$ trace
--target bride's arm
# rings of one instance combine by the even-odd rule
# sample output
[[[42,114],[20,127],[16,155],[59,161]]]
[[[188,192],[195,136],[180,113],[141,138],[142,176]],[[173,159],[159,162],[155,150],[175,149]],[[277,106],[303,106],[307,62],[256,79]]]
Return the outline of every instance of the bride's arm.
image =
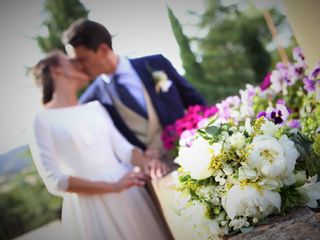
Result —
[[[135,186],[143,186],[145,183],[146,178],[144,174],[140,172],[129,172],[117,182],[116,183],[112,183],[101,181],[90,181],[76,177],[69,177],[68,180],[68,188],[65,190],[68,192],[72,192],[82,194],[102,194],[115,192],[119,192],[128,188]]]
[[[33,132],[29,144],[33,159],[34,162],[40,176],[49,192],[55,195],[62,196],[68,186],[68,175],[64,174],[61,170],[59,164],[59,155],[55,147],[51,131],[50,125],[46,118],[40,114],[34,120],[33,128]]]

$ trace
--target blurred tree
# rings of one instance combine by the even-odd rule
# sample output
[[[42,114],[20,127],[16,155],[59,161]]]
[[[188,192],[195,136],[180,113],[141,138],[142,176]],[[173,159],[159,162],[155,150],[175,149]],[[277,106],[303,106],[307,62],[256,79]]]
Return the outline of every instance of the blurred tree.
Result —
[[[46,0],[44,4],[44,9],[47,14],[47,19],[42,24],[47,28],[48,32],[48,36],[37,36],[36,38],[38,45],[43,52],[46,53],[54,49],[59,49],[65,52],[64,46],[61,40],[62,32],[67,29],[70,24],[74,21],[79,18],[87,18],[89,11],[85,9],[82,3],[78,0]]]
[[[254,73],[251,67],[246,51],[246,49],[242,42],[242,29],[245,28],[244,23],[240,23],[242,14],[236,5],[223,6],[219,0],[207,0],[207,8],[201,19],[199,26],[207,31],[207,35],[203,38],[197,40],[203,59],[202,64],[209,80],[216,84],[222,84],[227,88],[232,86],[236,89],[235,94],[239,88],[243,88],[246,83],[253,83]]]
[[[254,73],[254,82],[257,84],[261,83],[269,70],[271,65],[271,56],[265,48],[264,44],[261,39],[261,34],[259,31],[260,26],[264,24],[263,20],[261,16],[253,18],[249,18],[243,15],[240,21],[239,21],[241,25],[240,29],[241,29],[240,43],[244,46],[249,65]]]
[[[266,46],[272,42],[272,38],[262,14],[256,10],[254,6],[244,1],[235,1],[235,4],[228,4],[227,6],[225,1],[217,0],[206,0],[206,11],[201,15],[197,15],[199,19],[199,23],[196,27],[207,34],[203,37],[190,37],[184,36],[188,41],[188,47],[191,43],[196,45],[198,49],[197,56],[203,60],[197,64],[201,65],[203,77],[202,84],[199,84],[200,78],[193,83],[201,92],[210,103],[214,103],[230,95],[238,94],[239,89],[244,88],[246,83],[257,84],[261,83],[264,77],[271,68],[274,63],[279,61],[277,55],[272,53],[276,50],[267,51]],[[276,26],[282,27],[285,17],[274,10],[270,10]],[[186,52],[185,43],[177,39],[182,37],[176,33],[173,26],[173,31],[181,50]],[[193,66],[187,61],[194,62],[190,58],[184,58],[183,61],[184,66]],[[179,32],[183,34],[181,25],[179,22]],[[196,14],[194,11],[190,13]]]
[[[1,189],[0,208],[1,215],[0,224],[0,239],[12,239],[23,234],[50,222],[60,218],[60,214],[62,202],[61,198],[54,196],[48,192],[34,166],[32,165],[31,167],[11,177],[9,181],[5,183],[2,183]]]
[[[204,81],[205,79],[203,70],[201,66],[196,60],[196,58],[190,47],[190,41],[187,36],[183,33],[183,30],[179,21],[174,14],[172,10],[168,7],[167,8],[169,17],[173,33],[180,48],[180,56],[183,63],[183,67],[185,71],[185,76],[190,82],[195,83]]]

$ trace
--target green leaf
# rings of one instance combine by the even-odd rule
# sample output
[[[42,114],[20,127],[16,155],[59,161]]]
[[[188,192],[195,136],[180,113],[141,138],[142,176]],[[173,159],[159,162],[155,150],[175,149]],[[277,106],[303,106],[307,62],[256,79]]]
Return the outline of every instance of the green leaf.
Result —
[[[207,127],[205,130],[205,132],[213,136],[217,136],[221,133],[221,129],[218,127],[214,126],[209,126],[211,127]]]

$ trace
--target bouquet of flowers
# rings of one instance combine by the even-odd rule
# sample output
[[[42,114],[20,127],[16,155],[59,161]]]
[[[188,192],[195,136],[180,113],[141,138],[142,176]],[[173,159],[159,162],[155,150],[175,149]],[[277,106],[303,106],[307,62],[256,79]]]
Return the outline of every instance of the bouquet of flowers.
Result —
[[[267,75],[262,85],[258,87],[247,85],[245,90],[240,90],[239,96],[230,96],[216,105],[218,112],[209,123],[194,127],[186,142],[181,136],[178,156],[175,161],[182,167],[176,172],[174,188],[177,192],[180,204],[178,212],[193,229],[194,239],[208,239],[240,231],[244,232],[249,231],[256,225],[261,223],[266,217],[299,206],[317,207],[320,196],[320,184],[318,176],[320,172],[320,63],[307,75],[306,66],[302,52],[297,47],[293,52],[293,56],[296,62],[292,64],[277,63],[276,69]]]
[[[176,175],[176,182],[174,188],[178,191],[181,204],[177,211],[193,229],[194,239],[214,239],[220,236],[240,231],[245,232],[251,230],[254,225],[258,224],[267,216],[281,212],[293,207],[305,205],[312,207],[318,207],[317,199],[320,199],[320,183],[317,176],[320,168],[314,168],[314,162],[308,162],[320,157],[320,135],[316,138],[314,143],[309,142],[295,129],[277,124],[263,117],[254,120],[246,119],[244,123],[235,122],[231,117],[226,122],[216,121],[209,123],[207,127],[198,129],[189,146],[180,146],[179,154],[175,161],[181,166]],[[307,158],[312,153],[316,157],[313,159]]]

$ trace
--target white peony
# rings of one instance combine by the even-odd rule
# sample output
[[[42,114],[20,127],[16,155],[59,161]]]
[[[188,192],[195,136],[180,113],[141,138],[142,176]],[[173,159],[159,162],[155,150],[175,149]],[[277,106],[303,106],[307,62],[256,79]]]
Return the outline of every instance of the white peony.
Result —
[[[234,219],[236,216],[255,217],[259,219],[267,216],[273,213],[280,211],[281,205],[281,198],[279,192],[270,191],[265,189],[257,190],[257,188],[253,186],[248,185],[242,187],[238,185],[234,185],[227,193],[223,206],[227,214],[230,219]]]
[[[242,148],[245,144],[245,138],[243,134],[238,132],[233,134],[232,134],[230,138],[230,144],[232,148],[238,149]]]
[[[280,178],[283,180],[288,180],[288,182],[295,179],[293,173],[294,168],[296,163],[296,160],[299,156],[299,154],[295,147],[293,142],[288,139],[286,135],[282,136],[279,141],[275,138],[267,135],[262,135],[254,138],[252,144],[252,150],[249,155],[247,163],[250,168],[257,169],[264,177],[271,178]]]
[[[258,184],[264,188],[264,189],[271,190],[275,190],[280,188],[284,186],[283,185],[281,181],[276,179],[264,178],[263,178],[259,180]]]
[[[257,176],[257,172],[253,169],[250,168],[246,163],[242,163],[242,165],[239,169],[238,176],[238,178],[241,182],[241,180],[250,179],[255,179]]]
[[[317,200],[320,200],[320,182],[317,182],[317,180],[318,176],[316,175],[309,179],[309,181],[302,186],[297,188],[298,191],[305,196],[307,196],[308,200],[309,201],[305,204],[308,206],[312,208],[317,208],[318,206]]]
[[[279,129],[280,126],[277,125],[270,121],[266,120],[266,121],[263,125],[262,123],[261,129],[264,135],[274,136]]]
[[[209,143],[200,136],[194,140],[191,147],[180,147],[178,156],[174,161],[179,164],[186,172],[189,172],[191,177],[195,179],[204,179],[210,177],[214,173],[214,169],[209,169],[212,157],[219,154],[222,147],[221,143],[215,143],[210,147]]]
[[[206,217],[207,212],[207,208],[204,204],[194,201],[193,201],[191,205],[190,205],[182,211],[181,210],[181,215],[184,220],[184,224],[187,224],[188,227],[193,230],[187,232],[190,234],[189,238],[192,239],[198,240],[203,239],[208,239],[208,235],[209,236],[215,239],[219,239],[217,238],[222,235],[222,232],[217,221],[216,220],[212,220]]]

